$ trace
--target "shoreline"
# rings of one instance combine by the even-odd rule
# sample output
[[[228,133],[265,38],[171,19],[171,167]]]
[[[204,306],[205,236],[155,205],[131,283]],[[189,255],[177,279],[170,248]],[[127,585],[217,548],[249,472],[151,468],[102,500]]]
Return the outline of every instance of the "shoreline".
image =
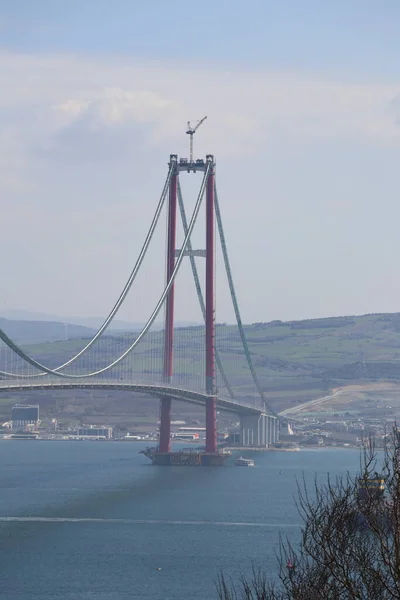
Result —
[[[340,445],[334,446],[331,445],[327,446],[312,445],[302,446],[300,445],[295,447],[267,447],[229,446],[219,449],[222,450],[226,450],[230,452],[296,452],[308,450],[360,450],[360,447],[351,445],[347,446]],[[126,443],[128,442],[136,444],[147,444],[156,441],[154,440],[134,440],[114,439],[108,439],[84,438],[78,439],[74,438],[48,437],[43,437],[19,439],[12,439],[11,437],[1,436],[0,441],[15,441],[24,442],[28,441],[51,442],[101,442]],[[193,443],[187,446],[194,445]]]

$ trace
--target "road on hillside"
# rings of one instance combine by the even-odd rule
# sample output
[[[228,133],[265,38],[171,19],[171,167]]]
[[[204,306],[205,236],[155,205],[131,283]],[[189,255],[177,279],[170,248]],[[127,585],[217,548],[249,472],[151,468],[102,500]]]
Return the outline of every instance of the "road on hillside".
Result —
[[[286,417],[297,414],[307,409],[318,406],[326,402],[334,399],[343,394],[344,392],[343,390],[339,390],[333,394],[329,395],[306,402],[287,409],[279,413],[279,417]]]

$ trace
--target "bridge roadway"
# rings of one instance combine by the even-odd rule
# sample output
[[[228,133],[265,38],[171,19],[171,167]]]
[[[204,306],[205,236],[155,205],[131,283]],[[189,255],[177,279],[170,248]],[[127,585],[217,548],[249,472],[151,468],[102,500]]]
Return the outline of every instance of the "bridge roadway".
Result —
[[[316,407],[326,402],[334,400],[341,395],[344,394],[344,390],[339,390],[329,395],[311,400],[287,409],[279,413],[279,416],[288,420],[299,420],[293,416],[304,411],[311,410]]]
[[[163,384],[156,384],[154,385],[122,382],[117,380],[72,380],[63,379],[55,381],[53,380],[34,380],[30,379],[22,380],[0,380],[0,392],[27,391],[31,390],[70,389],[87,389],[118,390],[129,391],[158,397],[165,396],[176,400],[198,405],[204,406],[208,397],[207,394],[174,387]],[[240,415],[259,415],[264,412],[259,408],[227,398],[217,397],[217,405],[220,410],[234,412]]]

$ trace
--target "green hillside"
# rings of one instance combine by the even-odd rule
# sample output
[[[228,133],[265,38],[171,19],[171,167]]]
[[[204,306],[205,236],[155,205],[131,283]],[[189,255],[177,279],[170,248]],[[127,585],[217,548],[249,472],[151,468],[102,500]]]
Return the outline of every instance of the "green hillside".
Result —
[[[257,368],[269,397],[279,404],[286,399],[294,401],[303,401],[311,399],[338,387],[357,383],[385,381],[400,382],[400,313],[331,318],[286,322],[258,323],[247,328],[249,343]]]
[[[260,379],[271,404],[279,409],[323,395],[337,387],[356,383],[381,381],[400,382],[400,313],[303,320],[287,322],[254,323],[245,327],[251,353]],[[223,363],[227,371],[244,391],[248,388],[249,377],[236,326],[218,325],[217,330],[217,345],[220,349]],[[204,331],[201,326],[177,329],[175,339],[175,373],[198,372],[202,369],[201,357],[203,350]],[[53,343],[39,344],[26,347],[37,359],[51,366],[57,366],[84,345],[84,339]],[[95,367],[103,365],[106,354],[112,344],[121,348],[128,339],[123,335],[110,337],[102,352],[97,352]],[[153,336],[153,368],[156,363],[161,370],[162,352],[162,332],[155,332]],[[145,369],[149,351],[144,349],[135,354],[135,372]],[[155,363],[154,355],[159,355]]]

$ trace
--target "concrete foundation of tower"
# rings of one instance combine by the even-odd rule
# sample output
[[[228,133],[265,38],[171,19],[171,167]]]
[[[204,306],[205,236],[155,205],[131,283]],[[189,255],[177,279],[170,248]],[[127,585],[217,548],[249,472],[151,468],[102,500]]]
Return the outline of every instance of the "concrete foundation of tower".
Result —
[[[230,456],[230,452],[220,452],[212,453],[192,451],[160,452],[151,448],[141,452],[144,454],[152,461],[154,465],[161,466],[224,466],[226,459]]]

